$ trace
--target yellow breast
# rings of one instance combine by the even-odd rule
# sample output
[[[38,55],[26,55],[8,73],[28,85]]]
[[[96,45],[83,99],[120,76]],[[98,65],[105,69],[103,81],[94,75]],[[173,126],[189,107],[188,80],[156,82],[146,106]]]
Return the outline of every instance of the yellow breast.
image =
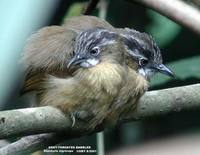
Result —
[[[81,81],[86,84],[90,84],[92,87],[93,88],[97,90],[101,90],[103,89],[108,93],[112,94],[116,94],[118,89],[123,85],[123,81],[125,81],[126,71],[124,67],[118,64],[110,63],[104,62],[106,63],[101,63],[97,65],[94,67],[87,69],[79,69],[77,73],[76,71],[76,78],[77,78]]]

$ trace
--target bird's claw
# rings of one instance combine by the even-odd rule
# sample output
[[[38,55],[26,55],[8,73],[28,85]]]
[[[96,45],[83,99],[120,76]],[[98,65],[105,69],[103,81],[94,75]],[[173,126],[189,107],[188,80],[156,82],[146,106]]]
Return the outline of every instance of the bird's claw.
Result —
[[[73,128],[75,125],[76,119],[73,113],[70,113],[70,118],[71,116],[72,123],[71,127]]]

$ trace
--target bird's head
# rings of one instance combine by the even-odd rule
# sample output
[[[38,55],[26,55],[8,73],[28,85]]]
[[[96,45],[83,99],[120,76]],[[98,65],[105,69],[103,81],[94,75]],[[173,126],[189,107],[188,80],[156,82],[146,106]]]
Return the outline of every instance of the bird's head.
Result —
[[[161,52],[159,48],[153,38],[149,35],[145,33],[141,33],[132,29],[130,29],[126,28],[123,32],[122,35],[124,39],[126,47],[128,52],[137,64],[137,69],[138,73],[145,77],[145,78],[149,80],[155,73],[159,72],[171,77],[174,77],[174,73],[166,66],[161,62],[163,62]]]
[[[74,52],[70,61],[68,64],[68,67],[73,66],[78,66],[82,68],[89,68],[93,67],[97,65],[101,62],[105,62],[106,61],[110,63],[122,63],[123,59],[122,57],[123,53],[120,50],[125,47],[124,46],[122,39],[120,45],[119,39],[120,38],[118,34],[101,28],[94,28],[88,30],[81,33],[76,37],[75,46]]]

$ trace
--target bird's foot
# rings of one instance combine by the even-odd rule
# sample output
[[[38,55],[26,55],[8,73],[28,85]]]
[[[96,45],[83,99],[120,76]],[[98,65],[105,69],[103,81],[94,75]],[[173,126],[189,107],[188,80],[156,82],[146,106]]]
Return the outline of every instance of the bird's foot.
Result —
[[[77,120],[79,120],[83,122],[86,122],[90,120],[94,117],[94,114],[90,112],[86,111],[77,111],[72,113],[71,111],[70,115],[72,122],[71,128],[73,128],[75,125]]]

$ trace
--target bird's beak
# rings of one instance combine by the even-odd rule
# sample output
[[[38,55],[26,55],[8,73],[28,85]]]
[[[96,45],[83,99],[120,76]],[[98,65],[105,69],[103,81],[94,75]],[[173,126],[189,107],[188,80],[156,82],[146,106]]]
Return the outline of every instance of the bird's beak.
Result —
[[[174,78],[175,76],[175,75],[172,70],[171,70],[166,66],[162,64],[159,65],[155,68],[161,73]]]
[[[70,66],[79,64],[85,61],[85,59],[81,58],[73,57],[70,61],[67,66],[67,68],[70,68]]]

